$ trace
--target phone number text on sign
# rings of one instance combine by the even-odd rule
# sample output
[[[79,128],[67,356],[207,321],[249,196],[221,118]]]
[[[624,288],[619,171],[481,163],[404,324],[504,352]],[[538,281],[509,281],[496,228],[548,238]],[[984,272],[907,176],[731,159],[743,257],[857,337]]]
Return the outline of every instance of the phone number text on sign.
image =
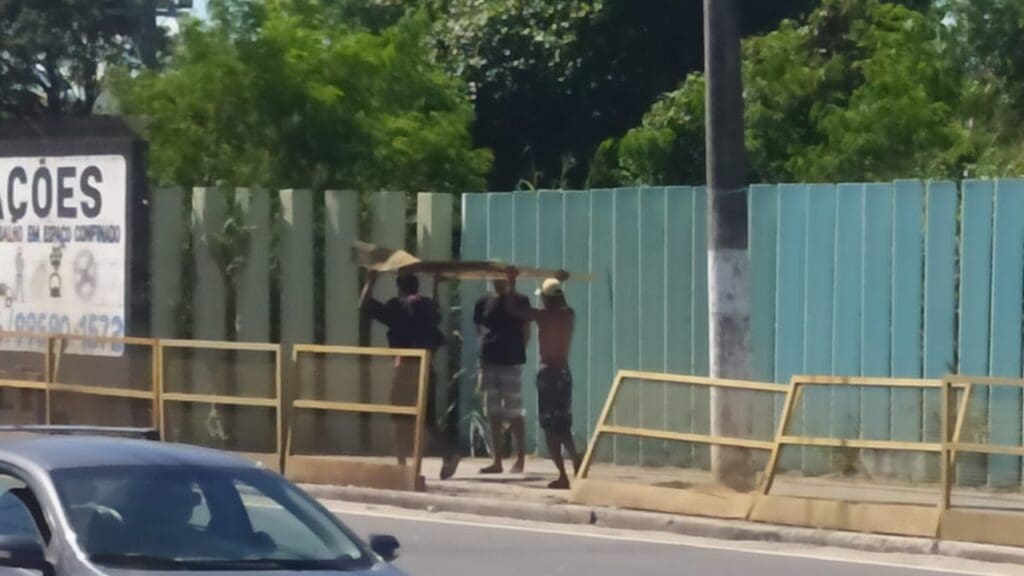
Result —
[[[4,322],[0,322],[0,331],[16,332],[20,334],[61,335],[69,335],[100,338],[120,338],[124,336],[124,320],[119,316],[85,314],[75,318],[65,315],[42,312],[36,313],[15,313],[11,311]],[[62,351],[71,354],[122,355],[124,348],[122,343],[86,339],[69,339]],[[25,336],[7,337],[3,342],[4,349],[44,352],[46,343],[44,339]]]
[[[71,334],[85,337],[116,338],[125,336],[126,268],[126,208],[128,200],[127,162],[123,155],[81,155],[71,156],[0,158],[0,330],[41,334]],[[123,355],[123,346],[86,339],[68,341],[65,353],[117,356]],[[0,339],[0,350],[23,351],[40,349],[44,339],[8,337]]]

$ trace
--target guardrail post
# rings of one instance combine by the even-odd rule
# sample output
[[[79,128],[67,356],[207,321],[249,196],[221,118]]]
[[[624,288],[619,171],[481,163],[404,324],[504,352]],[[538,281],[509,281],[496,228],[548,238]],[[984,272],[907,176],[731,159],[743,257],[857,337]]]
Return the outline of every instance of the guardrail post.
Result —
[[[55,373],[53,363],[54,359],[53,352],[54,337],[49,335],[46,339],[46,346],[44,354],[44,383],[45,381],[44,400],[45,424],[50,425],[52,422],[52,411],[51,384],[53,384]]]
[[[796,403],[800,388],[799,382],[793,377],[790,381],[789,387],[786,394],[775,438],[775,445],[769,457],[760,489],[760,493],[764,495],[768,494],[773,484],[782,448],[780,440],[785,434],[793,409],[794,404]]]
[[[949,509],[952,490],[950,453],[949,449],[951,436],[950,417],[952,406],[950,395],[952,390],[951,382],[945,378],[942,382],[942,409],[941,413],[942,449],[940,453],[940,470],[941,496],[939,504],[940,512]]]

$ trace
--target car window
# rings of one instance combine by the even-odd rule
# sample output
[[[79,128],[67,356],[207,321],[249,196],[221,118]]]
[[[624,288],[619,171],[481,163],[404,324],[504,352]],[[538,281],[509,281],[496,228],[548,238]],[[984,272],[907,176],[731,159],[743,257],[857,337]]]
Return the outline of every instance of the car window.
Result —
[[[0,535],[7,536],[30,536],[38,539],[44,535],[37,523],[30,506],[35,505],[35,497],[25,483],[14,477],[7,474],[0,473]]]
[[[324,542],[316,535],[314,531],[296,516],[288,511],[281,503],[271,498],[244,482],[236,481],[235,486],[242,498],[253,531],[258,534],[266,534],[278,548],[290,554],[305,557],[325,557],[331,553]]]
[[[280,477],[255,468],[135,467],[57,470],[52,474],[62,505],[81,512],[68,515],[80,545],[94,563],[116,567],[208,570],[251,563],[256,567],[324,570],[365,568],[373,565],[373,558],[344,526],[292,485]]]

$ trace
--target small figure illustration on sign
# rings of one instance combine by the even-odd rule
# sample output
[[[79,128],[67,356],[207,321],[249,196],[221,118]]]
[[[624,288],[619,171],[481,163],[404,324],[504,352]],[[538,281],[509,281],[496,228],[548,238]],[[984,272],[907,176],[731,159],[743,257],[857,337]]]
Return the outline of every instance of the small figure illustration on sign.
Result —
[[[25,302],[24,285],[24,274],[25,262],[21,246],[17,250],[15,260],[16,275],[13,293],[9,295],[9,298],[19,302]]]
[[[49,277],[50,294],[51,298],[60,298],[62,281],[60,275],[60,268],[63,257],[63,249],[61,245],[55,245],[51,252],[50,259],[50,263],[53,269]]]

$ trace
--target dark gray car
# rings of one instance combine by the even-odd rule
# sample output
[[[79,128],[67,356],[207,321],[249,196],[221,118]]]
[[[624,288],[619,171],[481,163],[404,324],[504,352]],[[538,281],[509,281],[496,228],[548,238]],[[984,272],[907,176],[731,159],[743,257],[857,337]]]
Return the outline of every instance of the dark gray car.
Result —
[[[60,576],[168,574],[195,571],[213,575],[242,573],[271,575],[298,572],[316,575],[373,573],[379,576],[401,576],[401,572],[385,563],[394,559],[398,543],[390,536],[371,537],[368,547],[332,514],[290,482],[239,457],[210,449],[120,438],[69,436],[32,436],[0,440],[0,574],[48,574]]]

